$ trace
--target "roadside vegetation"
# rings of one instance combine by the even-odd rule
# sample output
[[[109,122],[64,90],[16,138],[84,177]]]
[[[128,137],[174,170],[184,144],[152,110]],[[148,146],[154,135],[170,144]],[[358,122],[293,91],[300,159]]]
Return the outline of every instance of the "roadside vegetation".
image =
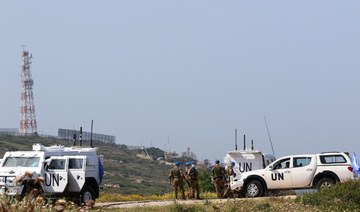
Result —
[[[337,184],[334,186],[329,188],[325,188],[318,192],[308,193],[299,196],[294,199],[284,197],[252,198],[242,198],[223,200],[222,203],[217,203],[213,200],[216,199],[216,193],[208,192],[203,193],[203,199],[200,203],[188,204],[187,201],[176,201],[171,193],[164,195],[157,196],[121,195],[114,195],[106,194],[98,200],[102,202],[113,201],[141,201],[154,200],[152,201],[170,200],[174,201],[174,204],[167,206],[137,207],[131,208],[127,208],[126,211],[189,211],[243,211],[329,211],[360,211],[360,180],[355,180]],[[108,209],[105,211],[121,211],[121,209]]]
[[[318,192],[310,194],[305,194],[296,198],[295,202],[300,203],[306,205],[314,206],[322,211],[360,211],[360,180],[356,180],[354,181],[353,180],[346,182],[337,184],[334,186],[329,188],[325,188]]]
[[[320,211],[315,208],[310,206],[306,206],[299,204],[294,204],[293,200],[283,199],[259,200],[240,199],[233,201],[226,201],[222,203],[215,203],[211,201],[203,201],[202,203],[192,204],[184,204],[176,202],[169,206],[140,207],[121,209],[113,208],[115,209],[106,209],[106,211],[112,211],[143,212],[151,211],[168,212],[228,212],[247,211],[251,212],[262,211],[276,211],[280,212],[287,211],[303,211],[301,212],[310,211]]]

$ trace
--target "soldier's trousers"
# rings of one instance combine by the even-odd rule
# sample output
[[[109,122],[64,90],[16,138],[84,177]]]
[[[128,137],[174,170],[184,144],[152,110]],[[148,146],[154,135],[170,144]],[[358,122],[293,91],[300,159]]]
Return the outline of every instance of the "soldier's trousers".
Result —
[[[214,180],[214,184],[217,195],[218,198],[222,198],[224,187],[224,180],[221,178],[215,178]]]
[[[226,187],[223,197],[225,198],[229,196],[227,195],[231,192],[232,192],[230,185],[229,183]]]
[[[195,197],[199,199],[200,197],[200,193],[199,184],[197,179],[191,179],[190,182],[192,194],[192,197]]]
[[[185,199],[185,195],[183,183],[183,180],[178,178],[174,178],[172,182],[172,183],[174,190],[175,197],[177,200],[178,196],[178,187],[180,190],[181,194],[181,198],[184,199]]]

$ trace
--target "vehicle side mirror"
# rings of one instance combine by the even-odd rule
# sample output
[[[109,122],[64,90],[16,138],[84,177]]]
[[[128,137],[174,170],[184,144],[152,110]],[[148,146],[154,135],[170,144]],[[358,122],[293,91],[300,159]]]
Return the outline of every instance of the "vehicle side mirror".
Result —
[[[50,162],[50,160],[48,159],[43,162],[45,164],[43,165],[45,170],[48,171]]]
[[[273,169],[273,166],[271,165],[269,165],[269,169]]]

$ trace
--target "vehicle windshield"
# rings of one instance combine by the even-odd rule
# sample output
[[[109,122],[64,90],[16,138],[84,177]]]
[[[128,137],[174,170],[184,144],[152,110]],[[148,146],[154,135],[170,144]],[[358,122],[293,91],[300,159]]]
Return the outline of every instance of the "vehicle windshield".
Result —
[[[3,164],[3,167],[38,167],[40,159],[40,157],[8,157]]]

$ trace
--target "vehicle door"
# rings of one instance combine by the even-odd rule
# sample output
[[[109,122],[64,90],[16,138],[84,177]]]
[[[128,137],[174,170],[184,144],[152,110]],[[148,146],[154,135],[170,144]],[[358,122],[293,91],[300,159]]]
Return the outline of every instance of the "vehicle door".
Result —
[[[292,183],[291,176],[291,166],[290,160],[291,162],[291,157],[287,157],[279,160],[272,165],[267,168],[265,174],[265,178],[267,183],[267,187],[270,189],[286,188],[291,187],[291,181]]]
[[[316,157],[314,156],[298,156],[293,158],[292,180],[292,182],[293,188],[298,188],[307,187],[312,184],[311,183],[316,170]]]
[[[234,176],[230,176],[230,186],[231,190],[240,189],[242,185],[242,183],[240,183],[239,178],[240,174],[237,173],[235,177]]]
[[[58,156],[56,157],[51,157],[46,161],[44,175],[44,191],[47,193],[63,193],[68,183],[68,157],[60,156],[62,157]]]
[[[73,192],[80,192],[82,188],[85,183],[86,160],[86,156],[69,156],[69,184],[68,191]]]

